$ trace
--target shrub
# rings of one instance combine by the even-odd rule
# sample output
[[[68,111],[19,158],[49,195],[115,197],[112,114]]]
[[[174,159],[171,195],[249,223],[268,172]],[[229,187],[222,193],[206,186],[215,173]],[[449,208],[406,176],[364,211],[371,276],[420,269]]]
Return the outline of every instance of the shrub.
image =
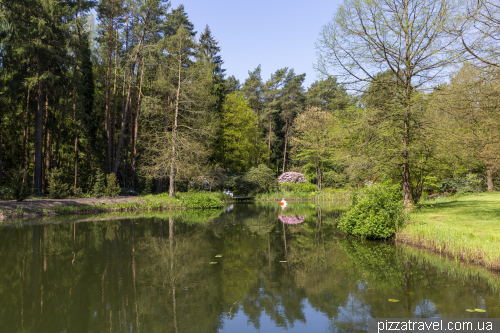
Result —
[[[1,186],[0,189],[0,200],[12,200],[13,198],[10,188],[7,186]]]
[[[81,198],[84,197],[84,194],[81,188],[77,187],[78,188],[73,188],[73,196],[77,198]]]
[[[207,178],[203,176],[200,176],[196,177],[191,177],[191,178],[188,185],[188,190],[189,190],[210,191],[211,187],[211,186]]]
[[[302,173],[296,172],[285,172],[278,177],[278,181],[280,184],[283,183],[307,183],[307,180]]]
[[[349,234],[363,238],[380,239],[390,238],[403,224],[405,220],[402,192],[399,185],[381,184],[373,184],[351,194],[351,204],[348,211],[342,217],[338,225],[339,229]]]
[[[278,188],[282,191],[297,192],[313,192],[317,190],[317,186],[315,184],[307,183],[281,183]]]
[[[70,193],[70,185],[65,183],[65,177],[62,170],[57,168],[53,168],[49,174],[48,185],[47,189],[49,193],[48,194],[49,198],[56,199],[66,198]]]
[[[9,183],[8,190],[11,196],[18,201],[21,201],[29,197],[32,192],[31,184],[28,179],[28,171],[23,169],[13,169],[8,173]]]
[[[269,192],[277,188],[277,183],[273,171],[264,164],[261,164],[257,167],[252,167],[245,175],[244,179],[250,183],[254,184],[254,190],[259,193],[264,192]]]
[[[103,173],[98,168],[96,175],[96,179],[93,188],[92,193],[95,197],[99,198],[105,195],[105,188],[106,190],[105,183],[105,177]]]
[[[464,177],[460,177],[443,179],[440,186],[440,192],[464,193],[478,193],[483,191],[483,182],[476,174],[470,173]]]
[[[339,188],[343,187],[348,183],[348,179],[346,175],[337,173],[334,171],[328,171],[323,174],[322,179],[322,187]]]
[[[121,189],[117,179],[114,173],[111,173],[106,176],[106,184],[107,184],[104,190],[104,192],[105,196],[110,197],[116,197],[120,195],[121,191]]]
[[[188,208],[220,208],[224,206],[224,204],[214,196],[208,193],[198,192],[193,192],[183,196],[181,199],[181,206]]]

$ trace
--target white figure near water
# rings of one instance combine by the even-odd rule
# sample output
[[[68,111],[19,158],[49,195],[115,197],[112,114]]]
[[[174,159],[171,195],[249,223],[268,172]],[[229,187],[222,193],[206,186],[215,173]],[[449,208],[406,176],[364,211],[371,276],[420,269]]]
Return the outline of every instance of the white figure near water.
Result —
[[[286,200],[283,198],[282,197],[282,201],[281,199],[280,205],[282,208],[284,210],[288,204]]]

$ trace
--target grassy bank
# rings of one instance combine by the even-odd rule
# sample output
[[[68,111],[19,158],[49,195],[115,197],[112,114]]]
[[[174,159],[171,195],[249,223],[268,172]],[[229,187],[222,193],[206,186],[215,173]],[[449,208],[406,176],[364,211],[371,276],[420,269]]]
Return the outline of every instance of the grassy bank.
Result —
[[[25,218],[40,216],[46,216],[76,214],[89,214],[123,212],[147,212],[160,211],[181,210],[186,209],[221,208],[231,200],[229,196],[219,193],[197,192],[199,193],[180,193],[171,198],[166,193],[157,195],[148,195],[140,197],[129,197],[130,200],[121,200],[121,202],[114,202],[108,203],[114,198],[93,198],[93,202],[79,202],[78,199],[66,199],[56,200],[57,204],[50,204],[53,200],[38,199],[29,201],[15,202],[16,209],[0,209],[0,219]]]
[[[500,192],[447,198],[439,198],[422,202],[410,215],[411,222],[404,229],[397,233],[396,238],[398,242],[404,242],[420,246],[450,255],[457,261],[461,260],[483,265],[491,269],[500,270]]]
[[[334,190],[336,191],[308,192],[298,192],[280,191],[268,193],[262,193],[256,195],[256,201],[263,202],[274,202],[282,200],[283,198],[288,201],[311,201],[332,202],[341,207],[347,207],[349,203],[350,197],[350,191],[346,190]]]

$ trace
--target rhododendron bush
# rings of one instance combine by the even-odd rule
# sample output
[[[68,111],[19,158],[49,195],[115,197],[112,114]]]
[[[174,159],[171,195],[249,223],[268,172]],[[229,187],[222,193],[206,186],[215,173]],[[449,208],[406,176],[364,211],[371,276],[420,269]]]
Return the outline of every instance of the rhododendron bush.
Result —
[[[287,183],[307,183],[307,179],[305,179],[304,175],[298,172],[285,172],[278,177],[278,181],[280,184]]]

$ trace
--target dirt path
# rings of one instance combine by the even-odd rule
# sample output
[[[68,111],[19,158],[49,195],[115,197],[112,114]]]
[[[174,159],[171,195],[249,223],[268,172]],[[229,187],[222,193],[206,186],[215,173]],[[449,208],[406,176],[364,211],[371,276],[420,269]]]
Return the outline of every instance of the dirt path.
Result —
[[[27,213],[34,213],[42,211],[45,209],[49,209],[55,206],[89,206],[102,203],[107,204],[114,204],[126,202],[142,201],[140,197],[122,196],[118,197],[85,198],[54,199],[28,199],[23,201],[7,200],[0,200],[0,210],[7,212],[11,212],[17,209]]]

